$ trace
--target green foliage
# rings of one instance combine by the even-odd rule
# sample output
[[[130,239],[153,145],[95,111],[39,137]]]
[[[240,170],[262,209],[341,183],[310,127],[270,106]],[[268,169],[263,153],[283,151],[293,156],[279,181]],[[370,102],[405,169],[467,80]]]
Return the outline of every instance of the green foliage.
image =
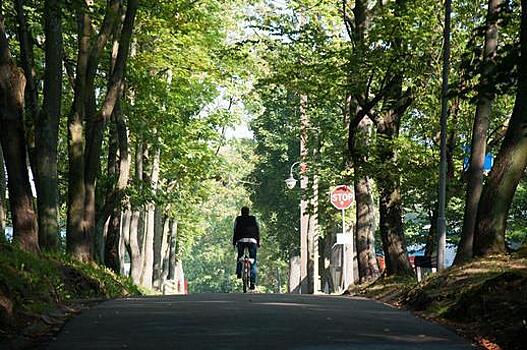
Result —
[[[525,244],[527,240],[527,180],[524,176],[516,191],[515,195],[509,214],[507,233],[507,240],[514,242],[516,249],[518,244]]]
[[[202,204],[201,212],[205,217],[204,223],[205,227],[203,231],[195,235],[191,249],[184,255],[183,260],[187,277],[189,281],[190,292],[234,292],[242,290],[240,281],[236,279],[235,273],[236,253],[232,245],[233,223],[236,216],[240,215],[240,207],[245,206],[251,207],[250,193],[258,189],[257,184],[246,181],[247,175],[252,171],[256,160],[253,154],[254,144],[251,140],[231,140],[219,151],[225,161],[221,178],[208,181],[209,195],[208,200]],[[277,268],[281,275],[282,291],[285,291],[287,264],[281,260],[280,246],[269,230],[269,226],[265,220],[261,220],[261,213],[257,211],[253,213],[260,222],[261,238],[261,247],[258,251],[258,284],[261,291],[275,291],[277,282]]]

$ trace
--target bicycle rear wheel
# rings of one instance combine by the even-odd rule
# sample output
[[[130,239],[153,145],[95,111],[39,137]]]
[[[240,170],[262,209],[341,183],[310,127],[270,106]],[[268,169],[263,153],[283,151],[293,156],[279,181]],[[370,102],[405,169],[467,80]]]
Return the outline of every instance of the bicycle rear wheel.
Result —
[[[242,281],[243,285],[243,293],[247,293],[247,291],[250,281],[249,283],[250,277],[250,264],[246,262],[244,262],[243,269]]]

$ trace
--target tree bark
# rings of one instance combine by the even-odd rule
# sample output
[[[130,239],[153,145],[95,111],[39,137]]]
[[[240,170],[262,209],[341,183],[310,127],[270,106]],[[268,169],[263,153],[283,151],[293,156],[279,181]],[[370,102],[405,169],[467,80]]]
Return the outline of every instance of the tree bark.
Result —
[[[385,168],[377,175],[377,182],[380,193],[380,225],[381,237],[385,256],[386,268],[385,272],[386,276],[395,275],[414,275],[413,270],[408,259],[406,244],[402,223],[402,205],[400,183],[400,178],[395,141],[399,134],[401,119],[412,102],[411,90],[403,91],[404,73],[400,71],[389,71],[385,73],[390,83],[386,86],[382,112],[374,115],[374,121],[377,126],[379,158]],[[404,53],[403,35],[400,28],[392,40],[393,51],[400,53]],[[402,11],[407,4],[406,0],[396,0],[394,12],[396,17],[400,17]]]
[[[59,121],[61,114],[62,88],[62,73],[63,47],[62,40],[61,9],[59,0],[46,0],[44,6],[44,27],[46,39],[45,44],[45,67],[43,108],[38,116],[36,128],[36,181],[39,233],[40,247],[45,250],[54,251],[59,250],[58,203],[57,148],[58,144]]]
[[[113,211],[109,219],[106,241],[104,253],[104,261],[105,265],[116,273],[120,273],[121,269],[120,262],[119,249],[121,221],[121,213],[120,208],[117,206],[113,208]]]
[[[33,39],[29,31],[23,6],[25,1],[23,0],[15,0],[14,4],[16,10],[18,26],[17,32],[20,48],[20,62],[26,78],[25,96],[26,106],[25,124],[26,132],[26,138],[31,167],[34,170],[36,170],[35,143],[35,129],[39,116],[38,93],[33,51]]]
[[[122,213],[121,226],[121,232],[119,236],[119,251],[120,269],[121,267],[120,273],[124,276],[125,272],[126,254],[131,259],[130,235],[131,211],[128,203]]]
[[[150,202],[146,204],[147,210],[147,220],[143,251],[144,253],[143,267],[141,277],[141,285],[147,288],[152,288],[154,256],[154,240],[155,218],[155,210],[156,206],[154,202]],[[152,191],[155,196],[158,184],[160,165],[160,150],[157,146],[155,150],[153,159],[152,170],[150,178]]]
[[[165,219],[163,213],[163,207],[158,205],[155,209],[154,218],[154,231],[153,254],[153,288],[157,290],[161,290],[162,283],[162,279],[164,252],[164,241],[166,240],[165,233]]]
[[[320,251],[322,252],[321,257],[320,263],[321,267],[320,271],[321,279],[321,286],[322,290],[326,293],[330,293],[335,291],[335,285],[333,276],[334,274],[333,272],[337,264],[332,264],[332,259],[331,259],[334,247],[335,234],[331,234],[327,233],[321,240],[321,246]]]
[[[114,205],[108,207],[111,200],[111,196],[114,190],[114,183],[116,183],[119,173],[117,168],[118,158],[118,138],[115,123],[111,123],[108,141],[107,174],[108,179],[104,201],[103,209],[101,209],[97,215],[97,222],[95,232],[95,254],[96,261],[102,261],[108,268],[117,267],[116,262],[118,258],[119,231],[112,230],[112,220],[115,220],[114,214],[116,209]],[[107,221],[110,222],[105,233],[104,227]]]
[[[87,147],[85,153],[85,205],[84,209],[85,231],[88,236],[94,236],[96,229],[96,193],[97,177],[100,171],[100,162],[105,123],[110,119],[118,102],[121,97],[127,59],[129,51],[131,38],[138,4],[138,0],[129,0],[127,6],[126,13],[119,41],[115,64],[111,73],[105,98],[99,112],[95,114],[87,116],[90,121],[86,139],[87,143]],[[92,60],[89,60],[87,71],[87,90],[90,94],[93,89],[93,80],[91,69]],[[118,10],[112,10],[116,1],[110,1],[107,12],[112,16],[117,16]],[[87,95],[88,110],[91,109],[89,101],[91,97]],[[106,29],[103,25],[101,32],[103,34]],[[92,49],[92,55],[94,50],[98,50],[97,46]],[[108,30],[112,30],[111,26]],[[106,43],[107,39],[103,42]]]
[[[371,185],[371,179],[367,176],[367,172],[364,168],[368,160],[368,150],[370,146],[369,138],[370,136],[371,120],[365,117],[358,125],[353,138],[355,143],[353,147],[350,151],[355,174],[354,181],[356,208],[356,220],[355,233],[358,262],[359,280],[362,283],[377,278],[380,274],[376,258],[374,242],[375,220],[375,213]]]
[[[515,105],[505,137],[488,179],[483,189],[478,209],[477,224],[474,239],[473,252],[475,256],[487,256],[493,254],[506,252],[505,235],[508,213],[518,184],[525,172],[527,165],[527,138],[525,134],[527,127],[527,6],[527,0],[521,0],[522,9],[520,35],[520,57],[518,61],[518,75]]]
[[[117,30],[120,17],[121,0],[108,0],[107,2],[105,14],[97,37],[91,47],[87,65],[86,82],[86,89],[88,93],[85,102],[85,108],[87,112],[87,134],[91,134],[94,117],[96,113],[96,107],[95,88],[94,84],[97,71],[102,53],[112,35],[118,35],[119,30]]]
[[[378,277],[379,271],[374,248],[374,233],[375,221],[373,200],[371,192],[371,181],[364,168],[368,160],[371,120],[365,118],[358,105],[358,98],[354,98],[350,95],[346,102],[345,114],[349,114],[351,118],[348,128],[348,160],[354,171],[354,182],[355,198],[357,207],[356,214],[355,239],[357,251],[357,259],[360,283]],[[365,39],[370,18],[365,1],[357,0],[353,8],[354,22],[353,30],[348,29],[357,50],[363,49]],[[367,90],[365,86],[361,86],[360,91]],[[348,2],[344,0],[343,4],[345,9]],[[368,96],[363,96],[362,100],[368,100]],[[345,22],[349,20],[345,13]]]
[[[70,149],[70,170],[68,228],[70,239],[70,250],[77,259],[84,260],[89,260],[93,259],[92,244],[97,227],[96,214],[97,210],[95,197],[96,181],[100,168],[100,158],[104,124],[110,117],[121,95],[126,64],[133,27],[138,4],[138,0],[129,0],[121,34],[119,40],[119,47],[114,67],[111,73],[105,98],[99,112],[95,113],[94,100],[94,79],[101,53],[119,17],[120,0],[111,0],[107,2],[105,16],[98,36],[90,47],[91,33],[91,21],[89,15],[89,8],[80,8],[79,13],[80,22],[79,49],[75,87],[75,96],[69,123]],[[86,118],[88,122],[85,135],[83,122]]]
[[[300,283],[301,279],[300,272],[300,256],[291,256],[289,262],[288,285],[288,294],[300,294]]]
[[[131,276],[135,284],[140,284],[140,278],[143,266],[142,240],[142,236],[140,228],[140,223],[142,210],[140,205],[132,203],[132,209],[129,238],[130,236],[131,268]],[[135,152],[135,179],[141,187],[143,183],[143,145],[141,140],[137,140]]]
[[[3,152],[8,178],[8,186],[10,207],[12,215],[13,227],[13,240],[23,249],[35,252],[39,251],[36,215],[33,205],[33,198],[29,180],[23,118],[25,80],[23,72],[15,65],[9,49],[4,24],[4,19],[0,8],[0,141]]]
[[[375,225],[374,207],[371,189],[371,180],[367,177],[363,177],[355,180],[355,195],[357,210],[356,217],[356,241],[360,283],[376,279],[380,274],[376,258],[375,249],[375,237],[374,239]]]
[[[498,15],[502,4],[502,0],[489,0],[488,7],[483,58],[483,68],[481,74],[478,91],[476,112],[473,127],[470,158],[469,165],[467,172],[467,185],[464,216],[461,240],[458,246],[457,252],[454,263],[460,264],[472,258],[474,233],[479,202],[483,186],[483,170],[486,151],[487,135],[492,107],[495,95],[494,91],[495,87],[491,80],[494,73],[496,51],[498,44]]]
[[[129,235],[130,239],[130,262],[131,260],[130,274],[135,284],[139,284],[143,265],[142,260],[142,254],[139,243],[138,239],[139,227],[139,223],[141,212],[138,208],[132,208],[130,226],[130,231]]]
[[[130,163],[130,157],[128,149],[128,132],[126,123],[120,109],[120,103],[118,103],[114,112],[115,127],[113,129],[114,136],[111,149],[111,153],[115,153],[115,155],[109,155],[109,160],[115,156],[114,160],[108,164],[109,178],[116,178],[114,188],[109,189],[105,203],[98,216],[97,233],[102,224],[110,215],[114,217],[120,216],[120,205],[125,193],[125,190],[128,184]],[[117,267],[115,261],[119,260],[119,245],[121,230],[108,231],[106,239],[105,250],[105,261],[114,261],[114,266]]]
[[[85,106],[84,102],[86,97],[86,78],[91,35],[91,21],[87,12],[87,9],[81,8],[78,14],[79,39],[78,40],[78,52],[74,91],[74,99],[71,112],[68,116],[68,143],[69,165],[67,219],[67,251],[76,259],[82,261],[91,261],[93,258],[93,238],[86,233],[84,222],[84,209],[86,193],[84,171],[85,167],[84,158],[84,146],[85,142],[84,133]]]
[[[300,214],[300,293],[304,294],[309,293],[311,288],[308,274],[309,254],[310,256],[308,240],[309,218],[307,192],[309,181],[307,174],[308,148],[308,138],[309,118],[307,114],[308,102],[308,96],[304,94],[299,95],[300,101],[299,109],[300,119],[300,148],[300,189],[301,193]]]
[[[171,234],[171,228],[172,220],[166,216],[164,220],[163,231],[163,238],[161,247],[162,253],[161,255],[162,259],[161,264],[161,278],[160,276],[161,281],[160,288],[163,289],[163,285],[168,278],[170,265],[170,260]]]
[[[437,257],[437,225],[436,225],[438,218],[438,204],[436,201],[434,207],[429,215],[430,223],[430,227],[428,231],[428,235],[426,240],[425,247],[424,255],[428,257]]]
[[[394,275],[413,275],[414,273],[407,256],[406,241],[404,235],[402,223],[402,206],[399,169],[397,163],[397,152],[394,143],[399,134],[400,123],[402,116],[411,102],[410,97],[405,95],[402,90],[403,76],[398,76],[394,78],[395,82],[388,93],[388,100],[392,101],[376,122],[377,127],[379,158],[381,163],[385,167],[377,176],[380,193],[380,229],[386,265],[385,275],[389,276]]]
[[[315,173],[312,177],[312,181],[311,185],[313,193],[310,202],[310,209],[307,234],[307,238],[308,252],[309,252],[307,269],[308,273],[308,293],[313,294],[320,291],[319,255],[319,239],[318,206],[319,181],[318,177]]]
[[[170,226],[170,238],[169,261],[169,267],[168,280],[174,280],[176,273],[176,269],[178,254],[178,221],[172,218]]]

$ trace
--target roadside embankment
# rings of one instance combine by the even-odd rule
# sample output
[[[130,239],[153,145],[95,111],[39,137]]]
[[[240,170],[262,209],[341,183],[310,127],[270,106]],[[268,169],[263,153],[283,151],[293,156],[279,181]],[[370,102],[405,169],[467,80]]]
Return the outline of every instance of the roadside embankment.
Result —
[[[441,273],[432,275],[420,283],[407,279],[384,278],[366,286],[361,286],[351,292],[356,295],[361,295],[400,307],[407,308],[422,317],[442,324],[470,339],[482,349],[501,349],[508,350],[525,349],[527,342],[527,255],[521,252],[511,256],[495,256],[483,259],[478,259],[461,266],[451,268]]]
[[[59,331],[66,320],[95,302],[111,298],[138,295],[143,294],[129,279],[115,274],[109,270],[94,264],[86,264],[61,256],[31,254],[6,244],[0,244],[0,348],[4,346],[10,348],[26,348]]]

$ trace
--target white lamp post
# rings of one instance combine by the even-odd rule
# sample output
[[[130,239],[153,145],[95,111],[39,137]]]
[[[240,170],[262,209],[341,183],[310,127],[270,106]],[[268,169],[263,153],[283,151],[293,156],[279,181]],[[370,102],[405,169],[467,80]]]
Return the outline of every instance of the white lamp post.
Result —
[[[298,180],[294,178],[293,173],[292,171],[294,166],[300,163],[301,162],[297,162],[293,163],[290,169],[290,173],[289,178],[285,180],[286,185],[288,189],[293,189],[296,185],[297,181]]]

